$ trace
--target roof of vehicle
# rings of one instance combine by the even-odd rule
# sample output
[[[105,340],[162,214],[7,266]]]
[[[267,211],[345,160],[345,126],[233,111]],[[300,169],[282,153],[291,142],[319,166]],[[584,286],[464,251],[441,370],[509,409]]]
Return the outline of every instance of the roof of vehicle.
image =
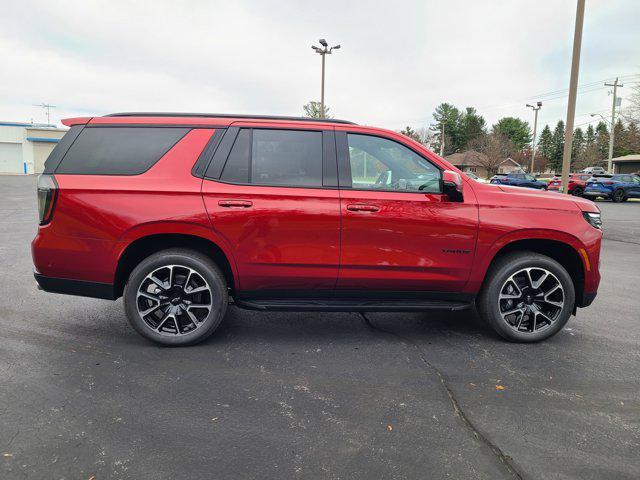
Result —
[[[101,117],[83,117],[64,119],[62,123],[68,126],[91,123],[96,124],[131,123],[140,124],[144,123],[163,124],[182,124],[187,123],[210,124],[230,124],[234,122],[243,120],[250,121],[254,120],[259,121],[295,122],[333,124],[343,124],[356,125],[351,121],[329,118],[314,118],[290,116],[281,116],[242,114],[229,114],[178,112],[122,112],[105,115]]]

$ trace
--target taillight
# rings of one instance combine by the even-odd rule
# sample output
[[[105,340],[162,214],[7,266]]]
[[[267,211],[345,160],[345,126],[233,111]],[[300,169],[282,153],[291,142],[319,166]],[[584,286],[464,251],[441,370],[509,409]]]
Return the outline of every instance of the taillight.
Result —
[[[50,222],[52,217],[58,192],[58,185],[53,175],[42,174],[38,177],[37,190],[39,217],[40,225],[44,225]]]

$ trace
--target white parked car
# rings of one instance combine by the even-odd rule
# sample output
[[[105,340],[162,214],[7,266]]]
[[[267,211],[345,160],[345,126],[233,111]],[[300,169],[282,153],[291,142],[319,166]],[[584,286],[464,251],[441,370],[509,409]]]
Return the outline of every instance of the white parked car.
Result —
[[[468,176],[470,178],[481,183],[488,183],[488,180],[480,178],[478,176],[471,172],[464,172],[464,174]]]
[[[584,169],[583,169],[581,173],[592,174],[605,174],[606,170],[602,167],[588,167]]]

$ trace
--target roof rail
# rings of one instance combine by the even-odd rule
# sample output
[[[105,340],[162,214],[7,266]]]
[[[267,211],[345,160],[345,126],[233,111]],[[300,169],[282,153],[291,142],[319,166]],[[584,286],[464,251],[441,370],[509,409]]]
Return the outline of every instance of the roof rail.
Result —
[[[355,123],[347,120],[314,118],[289,116],[254,115],[228,114],[193,113],[167,112],[124,112],[120,113],[114,113],[105,115],[105,117],[186,117],[226,118],[251,119],[280,120],[314,122],[328,123],[351,124],[355,125]]]

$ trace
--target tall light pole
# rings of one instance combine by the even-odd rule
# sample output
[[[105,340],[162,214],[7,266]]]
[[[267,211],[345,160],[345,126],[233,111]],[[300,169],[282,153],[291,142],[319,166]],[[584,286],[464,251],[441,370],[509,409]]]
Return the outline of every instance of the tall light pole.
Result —
[[[613,95],[612,108],[610,129],[609,142],[608,165],[607,169],[608,173],[612,173],[612,163],[614,143],[615,129],[615,112],[617,97],[617,87],[623,87],[624,85],[618,83],[618,78],[616,77],[614,84],[606,83],[603,85],[608,86],[613,86]]]
[[[577,0],[577,6],[575,26],[570,79],[569,94],[565,135],[562,170],[562,192],[567,193],[571,160],[573,134],[575,114],[580,57],[585,6],[585,0]]]
[[[536,148],[535,144],[536,140],[537,126],[538,112],[542,105],[542,101],[537,101],[536,106],[528,104],[525,106],[532,108],[535,113],[534,120],[534,125],[533,136],[532,147],[531,166],[530,173],[533,174],[534,170],[534,165]]]
[[[316,53],[320,54],[322,58],[322,66],[321,89],[321,118],[325,117],[324,95],[325,85],[325,56],[332,53],[332,50],[342,48],[338,45],[332,47],[328,47],[328,42],[324,39],[320,39],[319,42],[322,46],[322,48],[312,45],[312,49],[316,51]]]

